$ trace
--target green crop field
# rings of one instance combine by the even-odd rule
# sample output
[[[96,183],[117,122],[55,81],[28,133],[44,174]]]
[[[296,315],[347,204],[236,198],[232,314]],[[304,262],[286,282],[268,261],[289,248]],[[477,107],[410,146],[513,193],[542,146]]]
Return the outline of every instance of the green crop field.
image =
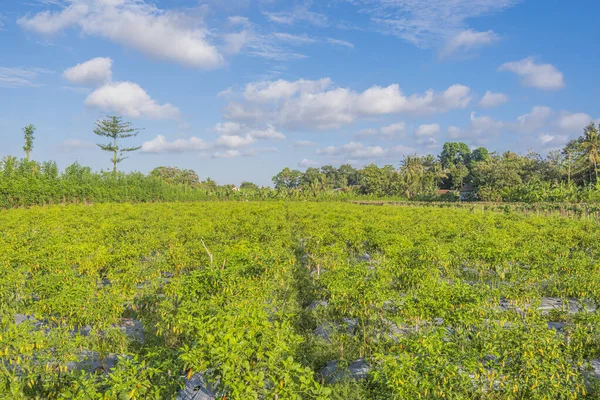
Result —
[[[0,398],[76,399],[464,399],[571,399],[600,397],[600,228],[597,221],[459,209],[377,206],[336,203],[218,202],[213,203],[65,206],[9,210],[0,212]]]

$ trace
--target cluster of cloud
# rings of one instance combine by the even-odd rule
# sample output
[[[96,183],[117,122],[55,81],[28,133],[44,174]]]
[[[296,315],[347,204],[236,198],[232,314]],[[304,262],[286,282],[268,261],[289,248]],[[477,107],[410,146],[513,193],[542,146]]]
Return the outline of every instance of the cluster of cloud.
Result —
[[[77,85],[96,87],[94,91],[88,95],[85,101],[85,105],[91,107],[111,112],[134,118],[145,117],[153,119],[168,119],[179,118],[180,112],[176,107],[170,104],[159,104],[141,87],[135,83],[126,81],[118,82],[112,82],[112,59],[99,57],[79,64],[64,71],[62,76],[71,83]]]
[[[515,121],[500,121],[487,116],[478,116],[472,111],[470,118],[470,124],[467,128],[461,129],[455,126],[450,126],[447,132],[449,138],[454,140],[467,139],[478,145],[483,145],[490,139],[503,133],[517,133],[524,136],[533,135],[538,138],[538,143],[546,148],[562,146],[569,137],[574,138],[581,134],[586,125],[593,121],[590,115],[583,113],[572,113],[565,111],[555,111],[546,106],[534,106],[530,112],[517,117]]]
[[[202,155],[210,155],[214,158],[234,158],[240,156],[251,156],[266,152],[272,152],[277,150],[272,147],[259,147],[247,149],[248,147],[260,141],[280,141],[286,138],[284,134],[278,131],[273,126],[268,126],[263,129],[253,129],[244,125],[232,122],[218,123],[213,130],[219,135],[215,140],[211,142],[194,136],[185,139],[181,138],[173,141],[168,141],[165,136],[159,135],[155,138],[144,143],[140,150],[145,153],[175,153],[198,152]]]
[[[471,101],[470,88],[456,83],[439,94],[430,89],[421,94],[405,95],[397,84],[392,84],[386,87],[374,86],[361,92],[355,91],[349,88],[336,87],[330,78],[316,80],[305,80],[289,81],[283,80],[248,83],[240,93],[230,88],[223,94],[233,99],[223,110],[226,120],[244,123],[257,123],[270,124],[278,128],[327,130],[337,128],[354,123],[358,118],[388,115],[404,114],[416,116],[434,114],[467,107]]]
[[[44,11],[31,16],[22,17],[17,22],[22,28],[45,35],[52,35],[74,26],[78,27],[83,34],[106,38],[129,48],[135,49],[151,57],[180,63],[191,67],[214,68],[221,66],[224,62],[223,57],[215,46],[208,41],[209,31],[203,24],[202,8],[187,12],[165,11],[141,0],[67,0],[67,6],[58,11]]]
[[[351,162],[363,160],[375,161],[384,160],[395,159],[401,156],[417,151],[413,148],[401,145],[391,147],[371,146],[366,146],[360,142],[351,142],[338,147],[334,146],[330,146],[318,149],[315,154],[329,156],[338,161],[351,163]]]

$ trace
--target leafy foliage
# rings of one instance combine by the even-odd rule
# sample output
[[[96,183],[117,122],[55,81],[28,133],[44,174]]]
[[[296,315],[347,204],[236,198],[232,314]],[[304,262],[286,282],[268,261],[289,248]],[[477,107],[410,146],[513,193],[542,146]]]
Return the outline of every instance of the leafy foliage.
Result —
[[[7,210],[0,213],[0,322],[0,398],[173,399],[194,374],[202,374],[219,398],[340,399],[571,399],[599,397],[598,382],[589,368],[600,356],[600,276],[597,260],[600,249],[600,232],[595,221],[454,208],[412,207],[369,207],[344,203],[254,202],[207,202],[195,204],[104,204]],[[333,379],[323,371],[333,361],[341,370],[361,359],[369,371],[355,380]],[[70,167],[69,176],[85,175],[89,170]],[[141,335],[127,331],[136,321],[144,329]]]

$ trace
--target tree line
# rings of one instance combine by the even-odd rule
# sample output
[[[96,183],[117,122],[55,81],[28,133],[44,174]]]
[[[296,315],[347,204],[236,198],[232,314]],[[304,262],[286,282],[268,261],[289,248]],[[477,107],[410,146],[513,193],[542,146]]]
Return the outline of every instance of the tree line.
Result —
[[[472,200],[516,202],[600,202],[600,184],[598,180],[598,165],[600,161],[600,136],[595,123],[590,123],[579,137],[567,143],[563,149],[551,152],[545,157],[533,152],[522,155],[509,151],[503,153],[489,152],[484,146],[472,150],[463,142],[446,142],[440,155],[406,155],[397,166],[371,164],[359,169],[347,164],[338,167],[327,165],[302,171],[285,168],[272,178],[273,187],[261,187],[251,182],[244,182],[238,187],[231,185],[219,185],[209,177],[202,181],[194,170],[163,166],[156,168],[146,175],[138,172],[124,173],[119,171],[118,166],[130,153],[140,150],[139,146],[124,146],[122,141],[135,137],[140,131],[117,116],[110,116],[96,122],[94,132],[97,136],[108,139],[108,143],[97,144],[101,150],[110,153],[111,170],[96,172],[76,162],[60,172],[55,162],[38,162],[31,159],[34,143],[36,127],[30,124],[23,129],[25,159],[7,155],[0,162],[0,208],[53,203],[124,201],[188,201],[210,199],[254,199],[259,200],[285,198],[339,199],[368,197],[431,201],[457,201],[461,190]]]
[[[598,166],[600,162],[600,136],[596,124],[590,123],[579,137],[568,142],[563,149],[553,151],[544,157],[534,151],[523,155],[510,151],[502,153],[492,152],[483,147],[471,150],[467,144],[459,142],[446,142],[440,155],[406,155],[400,162],[398,167],[392,165],[378,166],[373,163],[358,170],[347,164],[337,168],[329,165],[318,168],[308,168],[305,172],[285,168],[271,179],[276,189],[298,190],[316,192],[346,188],[364,195],[385,196],[396,196],[408,199],[427,200],[456,200],[460,190],[468,192],[471,199],[487,201],[518,201],[529,202],[552,201],[566,201],[571,202],[600,200],[600,184],[598,180]]]

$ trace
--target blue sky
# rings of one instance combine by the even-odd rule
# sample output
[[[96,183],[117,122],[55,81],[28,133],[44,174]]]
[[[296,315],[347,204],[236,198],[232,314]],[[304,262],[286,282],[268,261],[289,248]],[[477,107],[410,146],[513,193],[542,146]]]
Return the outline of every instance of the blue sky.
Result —
[[[358,167],[370,163],[398,165],[405,154],[438,154],[444,141],[462,141],[473,147],[484,146],[493,151],[513,150],[523,153],[532,150],[545,154],[580,134],[584,125],[600,118],[600,81],[597,77],[600,55],[597,48],[600,26],[592,17],[600,12],[598,1],[520,0],[335,0],[329,1],[219,0],[5,0],[0,5],[0,123],[3,140],[0,156],[22,154],[22,127],[30,123],[37,125],[34,159],[57,161],[62,169],[76,160],[97,170],[110,168],[109,156],[95,147],[94,121],[106,115],[118,114],[143,130],[126,144],[144,146],[120,165],[123,170],[148,171],[159,164],[190,168],[221,183],[238,183],[247,179],[266,186],[273,175],[286,166],[301,169],[311,166],[350,163]]]

